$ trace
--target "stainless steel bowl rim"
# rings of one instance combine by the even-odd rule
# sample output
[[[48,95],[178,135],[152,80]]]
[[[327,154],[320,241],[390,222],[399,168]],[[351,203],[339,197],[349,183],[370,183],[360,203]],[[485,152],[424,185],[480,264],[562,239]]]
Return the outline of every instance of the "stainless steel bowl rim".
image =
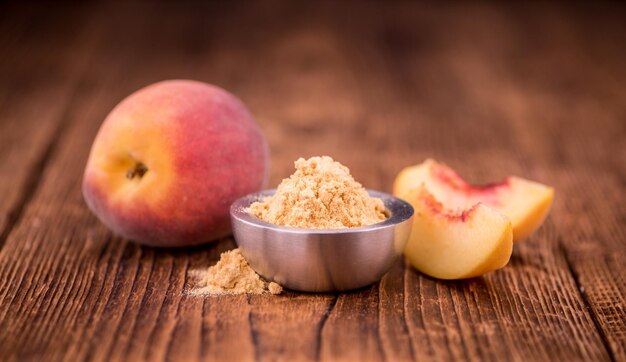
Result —
[[[412,217],[414,213],[412,206],[405,201],[389,194],[374,190],[366,189],[369,195],[380,199],[384,202],[387,210],[390,214],[388,218],[378,223],[365,226],[334,229],[316,229],[300,228],[278,225],[266,222],[251,214],[246,210],[252,203],[275,193],[276,189],[269,189],[249,194],[238,199],[231,204],[230,211],[232,216],[245,223],[266,229],[280,230],[282,232],[297,234],[346,234],[372,231],[389,227],[402,222]]]

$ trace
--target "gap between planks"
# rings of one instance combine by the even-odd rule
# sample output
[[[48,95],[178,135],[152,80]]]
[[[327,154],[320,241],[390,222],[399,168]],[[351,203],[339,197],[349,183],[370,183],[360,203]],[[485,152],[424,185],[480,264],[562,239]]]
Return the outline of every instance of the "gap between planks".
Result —
[[[578,275],[574,268],[562,239],[562,237],[559,237],[558,243],[560,251],[563,255],[567,267],[575,283],[577,289],[586,309],[590,315],[596,330],[601,337],[601,339],[608,353],[609,358],[612,362],[616,362],[617,358],[610,344],[610,341],[604,330],[603,330],[596,314],[593,310],[591,302],[585,292],[583,292],[584,288],[580,283]]]
[[[0,235],[0,250],[2,249],[10,234],[20,220],[26,207],[39,187],[43,173],[52,157],[56,152],[61,135],[68,125],[68,116],[73,104],[73,97],[79,88],[78,82],[74,82],[72,86],[72,90],[69,95],[69,99],[60,116],[60,120],[53,132],[48,143],[29,172],[27,177],[20,190],[20,196],[15,204],[10,209],[7,216],[7,221]]]

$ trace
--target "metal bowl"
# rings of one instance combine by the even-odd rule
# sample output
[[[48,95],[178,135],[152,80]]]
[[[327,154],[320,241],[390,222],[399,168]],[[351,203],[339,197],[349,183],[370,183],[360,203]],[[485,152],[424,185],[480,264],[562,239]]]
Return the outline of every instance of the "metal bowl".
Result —
[[[379,223],[362,227],[339,229],[308,229],[288,227],[267,223],[246,211],[251,204],[265,197],[273,195],[276,190],[267,190],[257,193],[250,194],[239,199],[231,205],[230,212],[235,240],[244,256],[255,271],[268,280],[272,280],[289,289],[308,292],[319,292],[342,291],[361,288],[377,281],[388,271],[397,257],[401,255],[411,230],[411,222],[414,211],[411,205],[386,193],[368,190],[370,196],[382,199],[387,210],[389,218]]]

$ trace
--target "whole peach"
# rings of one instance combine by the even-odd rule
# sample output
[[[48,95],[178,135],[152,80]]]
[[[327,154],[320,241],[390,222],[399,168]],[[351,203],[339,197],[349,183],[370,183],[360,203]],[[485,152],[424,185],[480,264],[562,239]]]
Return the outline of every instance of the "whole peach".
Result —
[[[114,108],[104,121],[96,137],[89,156],[83,180],[83,194],[87,204],[103,223],[119,235],[140,243],[154,246],[173,247],[195,245],[226,235],[230,232],[229,207],[234,200],[248,193],[260,190],[266,182],[268,171],[268,147],[259,127],[250,113],[239,99],[222,89],[202,82],[187,80],[169,80],[152,84],[130,95]]]

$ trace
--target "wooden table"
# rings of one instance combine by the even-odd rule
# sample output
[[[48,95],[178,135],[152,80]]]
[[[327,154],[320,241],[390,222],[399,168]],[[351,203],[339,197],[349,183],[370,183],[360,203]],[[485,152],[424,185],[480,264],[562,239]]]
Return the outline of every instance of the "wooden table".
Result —
[[[515,5],[357,2],[310,4],[275,1],[259,3],[81,3],[47,7],[21,2],[0,4],[0,360],[348,360],[434,360],[521,361],[626,360],[626,192],[626,9],[618,4],[560,6],[540,3]],[[127,94],[149,83],[170,78],[193,78],[217,84],[240,96],[255,114],[272,147],[271,185],[290,174],[297,157],[328,154],[350,167],[354,176],[369,188],[388,190],[399,169],[431,157],[448,163],[473,182],[495,181],[513,173],[555,186],[557,193],[551,216],[537,233],[516,247],[508,267],[480,278],[451,282],[430,279],[399,261],[378,284],[355,292],[338,294],[305,294],[288,292],[280,296],[201,297],[188,295],[190,270],[208,267],[235,244],[230,238],[192,249],[162,250],[139,246],[113,235],[86,209],[79,187],[89,148],[103,118]]]

